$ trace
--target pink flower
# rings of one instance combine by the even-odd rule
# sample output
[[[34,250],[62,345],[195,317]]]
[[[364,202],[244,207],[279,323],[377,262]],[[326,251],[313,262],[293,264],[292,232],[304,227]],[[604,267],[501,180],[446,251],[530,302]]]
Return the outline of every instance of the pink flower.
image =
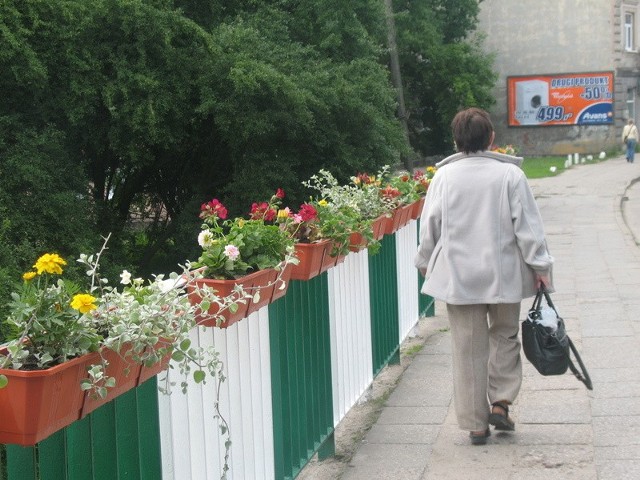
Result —
[[[283,189],[279,188],[278,188],[275,195],[277,198],[282,199],[285,197],[285,193]]]
[[[240,254],[239,250],[236,246],[232,245],[226,245],[224,249],[224,253],[231,261],[236,260]]]

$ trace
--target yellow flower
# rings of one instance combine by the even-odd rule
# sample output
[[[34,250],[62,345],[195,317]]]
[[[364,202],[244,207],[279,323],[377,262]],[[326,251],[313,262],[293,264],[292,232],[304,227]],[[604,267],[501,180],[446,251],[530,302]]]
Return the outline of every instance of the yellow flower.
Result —
[[[59,275],[63,273],[61,266],[67,264],[65,260],[60,257],[59,255],[54,253],[55,254],[45,254],[40,257],[35,263],[34,267],[39,275],[45,272],[51,274],[57,274]]]
[[[70,304],[71,308],[79,311],[84,314],[93,310],[97,308],[97,305],[95,304],[96,298],[89,294],[76,294],[73,298]]]
[[[238,219],[237,224],[239,228],[243,228],[244,224],[245,224],[245,220],[243,219]]]
[[[37,274],[37,273],[33,271],[31,271],[24,273],[22,277],[24,279],[22,280],[28,281],[32,280]]]
[[[323,207],[328,205],[328,202],[327,201],[323,199],[323,200],[318,201],[318,205]]]
[[[285,209],[280,209],[277,214],[277,218],[281,220],[288,218],[290,215],[290,210],[287,206]]]

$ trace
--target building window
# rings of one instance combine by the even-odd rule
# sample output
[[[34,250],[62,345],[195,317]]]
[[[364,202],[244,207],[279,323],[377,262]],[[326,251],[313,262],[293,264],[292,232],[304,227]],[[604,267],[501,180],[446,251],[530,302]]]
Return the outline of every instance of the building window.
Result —
[[[627,90],[627,103],[626,101],[627,109],[627,118],[630,119],[635,119],[635,89],[632,88]]]
[[[634,33],[635,15],[632,13],[624,13],[624,46],[626,51],[635,51],[635,46]]]

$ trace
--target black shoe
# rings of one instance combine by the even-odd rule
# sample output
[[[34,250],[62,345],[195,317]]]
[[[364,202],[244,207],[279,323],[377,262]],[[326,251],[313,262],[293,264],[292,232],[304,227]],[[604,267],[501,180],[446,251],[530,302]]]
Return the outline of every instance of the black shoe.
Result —
[[[513,421],[509,418],[509,409],[507,404],[502,402],[496,402],[492,404],[492,407],[498,407],[504,410],[505,414],[499,413],[494,413],[492,408],[492,412],[489,416],[489,423],[494,426],[496,430],[511,431],[515,431],[515,425]]]
[[[470,432],[469,436],[470,436],[472,446],[473,445],[484,445],[487,443],[487,439],[491,434],[490,430],[487,426],[486,432],[479,434],[474,434],[474,432]]]

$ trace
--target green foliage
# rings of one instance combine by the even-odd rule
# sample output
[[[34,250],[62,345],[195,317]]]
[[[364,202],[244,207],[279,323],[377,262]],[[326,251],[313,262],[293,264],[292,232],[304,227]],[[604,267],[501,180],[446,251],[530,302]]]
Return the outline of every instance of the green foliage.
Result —
[[[309,180],[304,182],[306,186],[317,192],[318,198],[313,202],[316,207],[318,222],[318,238],[331,238],[334,242],[333,254],[347,254],[349,249],[350,237],[353,232],[360,232],[367,243],[369,252],[373,254],[379,250],[380,244],[373,236],[372,223],[374,219],[388,211],[384,202],[377,188],[360,188],[353,183],[341,185],[333,174],[326,170],[321,170],[316,174],[311,176]]]
[[[450,121],[460,109],[475,106],[488,109],[494,102],[492,90],[496,77],[491,68],[492,58],[481,51],[481,36],[472,37],[468,34],[476,29],[478,8],[478,0],[429,0],[418,2],[409,2],[396,0],[395,4],[398,45],[406,102],[409,113],[410,140],[413,147],[425,155],[452,152],[453,146],[450,128]]]
[[[95,248],[93,239],[113,233],[105,269],[113,272],[124,266],[138,272],[166,271],[197,252],[197,205],[211,198],[221,198],[234,217],[246,212],[254,198],[266,198],[277,186],[286,189],[290,203],[300,205],[311,195],[299,182],[325,167],[344,183],[355,173],[397,163],[409,151],[395,114],[396,99],[385,63],[386,28],[383,3],[377,0],[299,2],[292,0],[236,0],[223,3],[215,0],[9,0],[0,3],[0,27],[4,44],[0,52],[0,88],[6,94],[0,109],[0,211],[7,214],[1,233],[11,246],[0,249],[11,277],[27,268],[23,260],[55,247],[63,255]],[[457,43],[474,24],[478,6],[470,0],[397,3],[398,39],[412,120],[411,141],[424,152],[449,148],[448,121],[459,105],[487,105],[488,66],[470,43]]]

